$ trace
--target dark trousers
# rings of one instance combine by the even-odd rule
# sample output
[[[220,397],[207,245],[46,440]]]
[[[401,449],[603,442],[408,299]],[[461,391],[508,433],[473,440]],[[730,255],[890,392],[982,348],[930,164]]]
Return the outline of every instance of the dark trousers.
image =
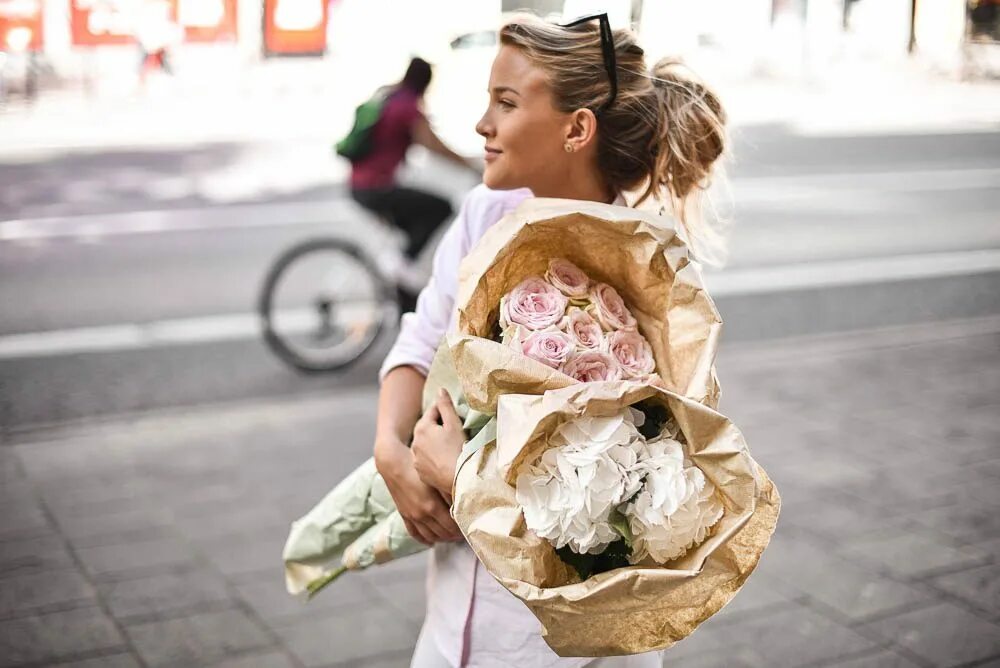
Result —
[[[367,190],[352,189],[352,198],[365,208],[385,218],[404,231],[407,237],[406,256],[413,261],[417,258],[437,229],[442,224],[452,215],[452,207],[447,200],[426,192],[408,188],[394,187],[389,189]]]

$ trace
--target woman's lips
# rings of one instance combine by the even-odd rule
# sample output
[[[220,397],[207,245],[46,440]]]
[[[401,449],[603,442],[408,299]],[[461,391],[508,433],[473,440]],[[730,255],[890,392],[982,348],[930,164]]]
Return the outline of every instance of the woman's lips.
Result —
[[[487,147],[485,150],[484,160],[487,162],[491,162],[499,157],[502,152],[500,150]]]

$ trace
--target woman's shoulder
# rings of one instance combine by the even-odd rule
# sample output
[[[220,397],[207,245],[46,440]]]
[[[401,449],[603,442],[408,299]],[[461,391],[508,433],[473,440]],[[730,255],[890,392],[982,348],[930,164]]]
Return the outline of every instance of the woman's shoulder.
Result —
[[[476,239],[489,227],[496,223],[505,215],[517,207],[523,201],[533,196],[532,192],[526,188],[511,190],[494,190],[489,188],[484,184],[480,184],[471,190],[466,196],[463,206],[465,214],[466,222]]]

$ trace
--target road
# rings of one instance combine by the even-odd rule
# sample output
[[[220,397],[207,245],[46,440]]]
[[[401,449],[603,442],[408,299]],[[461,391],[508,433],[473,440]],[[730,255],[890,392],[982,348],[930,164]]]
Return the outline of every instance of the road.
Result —
[[[371,222],[348,201],[324,146],[300,142],[4,155],[0,164],[0,435],[44,424],[162,408],[370,385],[391,337],[386,337],[367,359],[343,375],[304,378],[280,366],[256,338],[251,314],[257,288],[267,265],[281,249],[302,238],[329,233],[348,235],[368,245],[382,242]],[[792,136],[779,127],[742,128],[736,136],[736,163],[730,169],[733,228],[731,261],[725,270],[706,275],[727,324],[727,342],[1000,313],[1000,133],[807,138]],[[457,200],[469,184],[456,173],[418,157],[407,178],[442,189]],[[124,334],[150,324],[184,324],[189,335],[173,340],[131,340]]]

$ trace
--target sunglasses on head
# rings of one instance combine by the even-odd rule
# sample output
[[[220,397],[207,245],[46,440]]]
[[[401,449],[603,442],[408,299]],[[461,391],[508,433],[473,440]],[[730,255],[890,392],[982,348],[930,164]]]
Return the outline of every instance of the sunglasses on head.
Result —
[[[595,112],[598,116],[611,105],[617,97],[618,85],[616,70],[617,66],[613,35],[607,13],[594,14],[579,18],[560,26],[564,28],[571,28],[598,18],[603,58],[610,85],[610,96]]]

